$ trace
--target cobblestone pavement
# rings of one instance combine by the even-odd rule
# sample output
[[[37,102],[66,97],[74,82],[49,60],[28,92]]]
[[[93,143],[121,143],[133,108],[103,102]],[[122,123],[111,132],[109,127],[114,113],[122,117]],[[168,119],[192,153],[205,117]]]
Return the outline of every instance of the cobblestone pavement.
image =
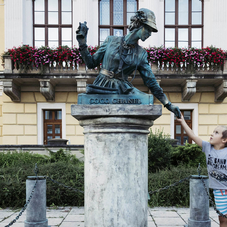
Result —
[[[149,208],[148,217],[148,227],[161,227],[165,226],[166,227],[185,226],[188,222],[190,210],[189,208],[182,208],[170,207],[166,208],[162,207],[156,207],[154,208]],[[47,208],[47,217],[49,226],[70,227],[84,227],[84,207],[59,207],[55,208],[53,207],[51,208]],[[0,209],[0,227],[4,227],[8,224],[16,217],[20,210]],[[209,212],[211,223],[211,227],[219,227],[218,220],[218,216],[214,210],[211,207]],[[26,218],[26,210],[22,215],[17,222],[12,225],[14,227],[24,227],[24,222]]]

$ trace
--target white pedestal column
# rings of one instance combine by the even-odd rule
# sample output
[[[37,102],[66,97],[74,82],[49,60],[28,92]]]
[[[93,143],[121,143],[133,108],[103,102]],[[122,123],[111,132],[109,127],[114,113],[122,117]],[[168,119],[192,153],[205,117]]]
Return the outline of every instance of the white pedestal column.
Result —
[[[161,106],[145,105],[72,105],[72,115],[80,121],[80,125],[84,127],[85,141],[85,227],[147,227],[148,181],[148,147],[147,136],[149,129],[153,124],[153,120],[161,115]]]

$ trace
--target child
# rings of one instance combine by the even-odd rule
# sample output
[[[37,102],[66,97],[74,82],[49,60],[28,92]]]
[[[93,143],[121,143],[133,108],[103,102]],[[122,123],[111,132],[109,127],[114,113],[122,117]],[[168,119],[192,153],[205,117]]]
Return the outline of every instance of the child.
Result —
[[[203,140],[196,136],[186,123],[182,114],[181,113],[181,118],[176,121],[180,122],[183,128],[187,134],[195,143],[201,147],[203,152],[205,152],[206,156],[207,167],[209,178],[209,187],[213,189],[214,196],[217,209],[223,214],[227,215],[227,126],[217,126],[214,130],[210,137],[210,142],[201,141]],[[219,215],[220,227],[227,227],[227,219]]]

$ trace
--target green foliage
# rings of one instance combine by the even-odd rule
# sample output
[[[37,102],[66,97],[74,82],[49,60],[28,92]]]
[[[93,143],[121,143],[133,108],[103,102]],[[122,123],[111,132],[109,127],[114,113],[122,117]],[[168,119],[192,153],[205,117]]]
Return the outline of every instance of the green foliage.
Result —
[[[149,172],[156,172],[157,170],[161,170],[167,168],[168,168],[172,165],[174,166],[183,165],[187,167],[198,167],[199,162],[200,163],[202,167],[206,167],[206,160],[205,155],[202,151],[201,147],[195,144],[191,144],[187,143],[183,146],[172,147],[172,140],[168,137],[170,136],[166,135],[161,131],[155,131],[155,133],[154,134],[151,130],[149,137],[148,138],[148,166]]]
[[[175,186],[165,190],[155,193],[150,196],[151,198],[149,201],[149,205],[153,207],[158,206],[189,206],[189,201],[190,197],[189,192],[189,181],[187,180],[181,183],[180,183]],[[197,175],[197,168],[194,167],[190,167],[186,168],[183,166],[180,166],[176,167],[172,167],[169,169],[158,171],[155,173],[150,173],[148,177],[148,191],[154,191],[161,188],[168,186],[180,180],[190,176],[193,175]],[[201,174],[203,175],[207,175],[207,171],[206,168],[202,168]]]
[[[10,166],[12,167],[0,168],[0,207],[21,207],[25,204],[26,192],[26,182],[27,176],[34,176],[34,166],[20,166],[22,167]],[[73,163],[67,163],[64,161],[58,161],[60,162],[43,164],[38,166],[39,170],[39,174],[38,175],[42,176],[47,175],[51,178],[59,182],[82,191],[84,190],[84,167],[82,162],[76,165]],[[47,205],[49,206],[54,203],[56,205],[61,206],[59,205],[84,206],[84,197],[83,193],[73,191],[65,188],[56,184],[49,180],[47,180]]]
[[[171,145],[172,142],[170,138],[159,131],[154,132],[156,133],[150,133],[148,140],[148,152],[149,180],[148,191],[154,191],[161,188],[168,186],[174,183],[191,175],[196,175],[198,174],[197,170],[199,162],[201,164],[202,170],[201,174],[207,175],[205,154],[204,154],[199,146],[195,144],[189,144],[187,143],[183,146],[178,146],[173,148]],[[188,180],[184,182],[179,184],[166,190],[161,191],[152,195],[151,196],[151,200],[149,201],[149,205],[154,206],[189,206],[189,187]]]
[[[32,173],[32,169],[27,166],[26,167],[25,164],[19,167],[14,166],[2,168],[0,168],[0,207],[20,207],[24,205],[26,196],[25,194],[26,192],[26,180],[27,176],[31,175],[35,175]]]
[[[25,204],[26,192],[26,182],[27,176],[34,176],[35,163],[38,163],[38,167],[39,171],[38,175],[43,176],[47,176],[59,182],[76,189],[83,191],[84,183],[84,163],[79,161],[75,156],[61,149],[54,153],[52,152],[50,157],[41,155],[34,154],[27,152],[6,152],[0,153],[0,162],[0,207],[21,207]],[[47,180],[47,205],[49,206],[54,203],[56,205],[66,205],[83,206],[84,202],[84,197],[83,193],[72,191],[56,184],[49,180]]]
[[[75,155],[70,154],[70,151],[62,150],[64,149],[60,149],[56,152],[52,152],[54,151],[49,150],[50,156],[42,155],[38,154],[34,154],[30,152],[18,151],[10,151],[0,152],[0,168],[8,167],[13,166],[20,166],[25,165],[34,166],[36,162],[39,166],[39,164],[43,164],[51,162],[51,163],[61,161],[74,163],[75,164],[81,162],[77,159]]]
[[[49,157],[44,155],[34,154],[30,152],[19,151],[8,151],[4,152],[0,152],[0,168],[2,168],[12,166],[32,165],[36,164],[34,163],[41,164],[46,163],[49,161]]]
[[[170,167],[171,161],[171,153],[173,148],[171,144],[172,142],[169,136],[165,135],[164,135],[162,131],[155,131],[155,133],[154,134],[151,130],[150,133],[148,137],[148,171],[150,172],[154,172],[158,170],[164,169],[168,167]]]
[[[40,170],[40,175],[47,175],[51,178],[65,185],[79,190],[83,192],[84,190],[84,164],[83,162],[75,164],[71,162],[65,163],[67,162],[58,161],[60,162],[52,163],[40,167],[41,171]],[[73,190],[68,189],[53,182],[47,179],[47,206],[49,206],[53,203],[58,206],[64,205],[73,206],[84,206],[84,194],[80,192],[76,192]]]
[[[33,154],[29,152],[6,152],[0,153],[0,207],[21,207],[25,204],[26,192],[26,182],[27,176],[34,176],[35,163],[38,163],[39,176],[47,176],[59,182],[84,192],[84,163],[80,161],[68,151],[61,149],[57,152],[50,152],[50,157],[41,155]],[[187,144],[173,149],[171,145],[171,139],[160,132],[151,133],[149,136],[149,163],[148,192],[153,191],[170,185],[182,179],[191,175],[197,175],[197,167],[199,162],[205,167],[205,160],[200,148],[196,145]],[[189,206],[189,187],[188,180],[175,186],[151,195],[149,202],[150,206]],[[47,179],[47,206],[66,206],[84,206],[84,194],[80,192],[76,192],[59,185]],[[207,175],[207,170],[203,166],[201,174]],[[171,165],[171,161],[175,166]]]
[[[56,152],[51,152],[53,151],[49,150],[50,154],[50,162],[56,162],[60,161],[69,162],[76,164],[80,162],[79,159],[77,159],[75,155],[71,155],[70,152],[71,151],[62,150],[64,149],[60,149]]]
[[[183,146],[181,146],[175,147],[172,153],[172,164],[175,166],[182,164],[183,165],[193,167],[198,167],[199,162],[200,163],[202,167],[206,167],[206,159],[205,155],[202,151],[202,148],[195,144],[191,144],[187,143]]]

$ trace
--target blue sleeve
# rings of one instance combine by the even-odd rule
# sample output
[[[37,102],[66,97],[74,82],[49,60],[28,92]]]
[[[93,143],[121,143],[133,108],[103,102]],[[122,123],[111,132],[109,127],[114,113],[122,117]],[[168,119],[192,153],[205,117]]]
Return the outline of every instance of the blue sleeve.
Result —
[[[147,52],[144,52],[142,58],[142,59],[139,66],[138,67],[138,71],[139,71],[145,85],[150,89],[152,93],[158,100],[162,99],[164,95],[163,90],[159,85],[157,82],[155,77],[148,62],[147,57]]]
[[[80,51],[80,53],[86,65],[89,69],[92,69],[99,65],[103,58],[107,48],[107,45],[109,41],[109,37],[106,38],[106,39],[97,51],[92,55],[90,53],[88,49],[86,47],[84,50]]]

